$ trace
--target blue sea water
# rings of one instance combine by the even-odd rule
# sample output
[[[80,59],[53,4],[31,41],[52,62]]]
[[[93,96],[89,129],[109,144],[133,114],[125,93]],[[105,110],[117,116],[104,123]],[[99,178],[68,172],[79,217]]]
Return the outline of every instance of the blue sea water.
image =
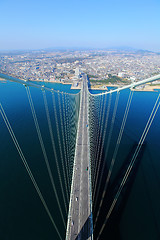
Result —
[[[57,90],[61,92],[73,93],[74,94],[78,93],[80,91],[77,89],[71,89],[71,84],[65,84],[57,83],[41,82],[36,82],[36,85],[41,85],[39,86],[45,85],[45,86],[55,90]],[[20,82],[22,80],[18,79],[14,78],[15,77],[8,76],[4,74],[0,73],[0,78],[5,78],[3,79],[14,81],[14,82],[16,81]],[[30,81],[28,82],[35,83],[35,81],[34,81]]]
[[[0,115],[0,222],[0,239],[9,240],[27,239],[42,240],[59,239],[55,230],[49,219],[28,175],[12,141],[2,117]],[[159,139],[160,133],[160,109],[159,109],[145,141],[145,148],[130,189],[125,200],[125,205],[118,221],[116,231],[118,230],[117,239],[130,240],[139,239],[156,240],[160,239],[160,209],[159,205],[160,199],[160,143]],[[55,198],[44,161],[42,152],[37,135],[28,101],[25,86],[6,80],[0,83],[0,101],[10,122],[22,150],[45,198],[55,222],[61,234],[63,239],[65,239],[65,230],[59,213],[59,209]],[[118,153],[114,170],[111,179],[113,183],[119,170],[130,153],[134,145],[138,143],[151,112],[159,92],[134,92],[131,106],[124,131],[121,146]],[[61,202],[63,213],[65,211],[58,179],[51,143],[45,110],[42,91],[31,87],[30,89],[37,115],[38,120],[46,149],[53,173],[55,183]],[[124,90],[120,95],[110,148],[106,162],[108,166],[111,160],[128,98],[129,90]],[[50,114],[52,117],[52,124],[56,146],[59,152],[57,133],[54,114],[52,110],[52,95],[46,92]],[[78,93],[78,91],[69,89],[71,85],[53,84],[48,83],[48,86],[60,91],[70,93]],[[70,114],[67,119],[77,118],[77,113],[75,109],[76,103],[70,108]],[[72,121],[72,134],[67,136],[74,142],[76,129],[76,124]],[[58,94],[56,96],[56,105],[59,123],[59,128],[61,128]],[[110,120],[112,116],[116,94],[113,94],[111,105]],[[104,152],[109,132],[108,127],[105,141]],[[62,128],[60,129],[61,142],[63,138]],[[75,102],[74,98],[68,100],[68,106],[71,101]],[[73,142],[69,149],[74,149]],[[65,182],[62,178],[65,192]],[[67,215],[63,216],[67,221]],[[61,105],[63,99],[60,97]],[[98,91],[92,92],[93,93],[100,93]],[[73,161],[73,151],[71,157]],[[62,175],[62,165],[60,165]],[[113,239],[110,235],[108,239]]]
[[[0,199],[0,210],[1,214],[0,219],[0,239],[16,239],[32,239],[36,240],[45,239],[59,239],[59,238],[47,214],[23,164],[1,115],[0,116]],[[36,130],[28,100],[25,86],[8,80],[0,81],[0,102],[2,105],[13,130],[19,144],[42,194],[63,240],[65,237],[65,228],[63,224],[59,209],[47,170],[42,151]],[[66,200],[66,188],[64,176],[68,176],[67,167],[69,163],[70,172],[72,171],[78,114],[79,102],[79,96],[74,97],[54,92],[55,101],[54,102],[57,113],[57,125],[53,109],[53,101],[51,92],[46,92],[46,94],[53,133],[54,141],[57,152],[57,157],[59,164],[62,184],[65,198]],[[30,87],[30,89],[43,141],[49,162],[60,203],[65,223],[67,222],[67,215],[60,186],[59,177],[56,166],[55,157],[52,146],[43,97],[43,92],[39,89]],[[69,155],[65,158],[66,151],[63,146],[63,138],[66,145],[69,140]],[[64,92],[70,91],[70,86],[64,85]],[[68,108],[64,113],[63,101]],[[62,131],[61,123],[67,127]],[[68,159],[69,162],[62,162],[62,159]],[[66,201],[67,209],[69,202]],[[60,149],[59,140],[62,145]],[[59,130],[59,139],[58,134],[57,126]],[[60,114],[60,108],[62,112]]]
[[[154,239],[158,240],[160,236],[160,210],[159,206],[160,198],[160,177],[159,173],[160,169],[160,143],[159,139],[160,133],[160,125],[159,121],[160,117],[160,110],[159,108],[142,147],[139,157],[131,174],[130,178],[118,200],[110,221],[112,226],[108,225],[103,232],[100,239],[121,239],[125,240],[144,239]],[[104,222],[110,206],[112,202],[111,195],[115,196],[116,193],[121,182],[128,165],[131,160],[136,147],[141,137],[151,113],[154,105],[159,94],[159,92],[138,92],[134,91],[131,105],[115,162],[107,191],[105,195],[98,221],[94,231],[94,236],[96,238]],[[121,126],[128,98],[130,91],[128,90],[120,92],[117,110],[115,121],[107,155],[106,152],[109,136],[112,125],[112,119],[116,96],[116,92],[112,96],[111,107],[108,124],[106,132],[103,150],[103,159],[106,163],[106,170],[104,173],[102,185],[104,185],[106,180],[117,142],[118,136]],[[103,192],[103,186],[99,193],[99,200],[93,213],[94,220],[96,218]],[[100,111],[97,110],[97,117],[100,122]],[[94,100],[94,104],[97,105],[97,109],[100,109],[98,106],[98,101]],[[105,106],[107,113],[108,100]],[[105,121],[102,128],[104,133]],[[93,206],[95,203],[95,198],[93,201]]]

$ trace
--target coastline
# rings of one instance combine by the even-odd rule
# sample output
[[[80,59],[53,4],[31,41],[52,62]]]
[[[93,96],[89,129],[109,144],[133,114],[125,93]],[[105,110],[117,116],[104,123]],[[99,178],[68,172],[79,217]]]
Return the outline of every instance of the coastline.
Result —
[[[5,83],[7,82],[7,79],[3,78],[0,77],[0,82]]]
[[[119,85],[113,84],[101,85],[97,84],[97,85],[89,87],[89,89],[94,90],[99,90],[108,91],[108,87],[112,87],[117,88],[119,87]]]
[[[160,89],[160,85],[158,84],[152,85],[146,84],[146,85],[140,88],[130,89],[133,91],[142,92],[146,91],[147,92],[153,92],[159,89]],[[76,90],[80,90],[81,88],[81,83],[77,85],[79,86],[74,86],[74,82],[69,82],[53,81],[49,81],[38,80],[34,81],[30,81],[32,82],[36,82],[51,83],[67,85],[71,85],[71,89]],[[117,84],[114,84],[100,85],[97,84],[97,85],[89,87],[90,90],[99,90],[108,91],[108,87],[112,87],[117,88],[121,86]],[[31,80],[29,80],[21,79],[13,75],[11,75],[9,76],[3,73],[0,74],[3,74],[7,77],[0,77],[0,82],[1,80],[4,84],[8,80],[10,80],[6,78],[12,77],[26,82]]]
[[[150,85],[146,84],[146,85],[140,88],[131,89],[131,91],[144,92],[153,92],[159,89],[160,89],[160,85],[156,84],[158,85],[154,84],[156,85]],[[123,87],[119,85],[114,85],[110,84],[108,85],[104,85],[107,87],[105,88],[98,85],[95,85],[95,87],[92,86],[88,89],[95,90],[102,90],[106,91],[104,90],[108,91],[108,87],[115,87],[113,88]]]
[[[137,89],[139,88],[136,89],[132,89],[132,91],[145,92],[152,92],[156,91],[157,88],[157,90],[160,89],[160,85],[146,85],[142,88]]]
[[[27,82],[27,81],[29,82],[33,82],[37,83],[35,82],[39,83],[37,82],[50,83],[60,84],[67,85],[71,85],[71,89],[75,90],[79,89],[78,90],[82,88],[78,86],[76,87],[73,86],[74,83],[70,82],[65,83],[67,82],[55,81],[48,81],[44,80],[46,81],[40,80],[32,81],[24,79],[18,78],[17,76],[11,75],[10,76],[0,72],[0,74],[2,74],[6,76],[7,77],[0,77],[0,81],[5,81],[10,80],[6,78],[9,77],[7,78],[12,77],[17,79],[20,80]]]

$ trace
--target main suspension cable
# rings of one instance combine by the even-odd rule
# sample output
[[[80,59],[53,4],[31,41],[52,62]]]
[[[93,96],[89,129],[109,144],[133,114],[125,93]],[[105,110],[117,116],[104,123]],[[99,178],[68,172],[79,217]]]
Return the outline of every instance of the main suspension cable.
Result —
[[[65,201],[65,196],[63,188],[61,175],[60,170],[60,169],[58,161],[59,162],[58,160],[56,148],[54,139],[52,126],[49,112],[47,100],[45,90],[41,91],[43,92],[43,98],[46,112],[48,124],[50,134],[52,145],[53,150],[55,158],[56,164],[59,180],[62,193],[63,200],[64,202],[65,208],[67,208],[66,199]]]
[[[117,202],[125,184],[130,174],[136,160],[142,146],[145,140],[150,128],[155,117],[157,112],[160,105],[160,100],[159,102],[160,95],[160,94],[159,94],[154,106],[151,113],[144,130],[138,144],[134,154],[129,165],[127,169],[120,185],[116,194],[109,210],[106,217],[104,222],[102,226],[98,235],[97,240],[99,240],[100,237],[104,229],[106,224],[107,224],[109,217],[110,217],[113,210]]]
[[[60,203],[59,199],[55,185],[53,177],[50,166],[47,155],[44,144],[41,133],[40,128],[38,122],[38,121],[35,110],[32,98],[29,88],[30,87],[26,87],[27,96],[28,96],[29,103],[31,110],[35,125],[38,137],[42,151],[46,165],[49,176],[53,190],[55,195],[60,212],[64,226],[65,228],[65,222],[62,209]]]
[[[122,137],[124,129],[126,122],[130,107],[133,94],[133,91],[130,91],[126,107],[122,122],[121,126],[117,140],[116,146],[114,151],[112,159],[110,165],[107,177],[105,182],[105,186],[104,187],[103,192],[99,206],[98,211],[96,217],[95,224],[95,228],[96,226],[96,225],[100,212],[102,205],[107,189],[108,185],[111,175],[115,162],[118,151]]]
[[[54,221],[46,203],[39,188],[35,179],[33,175],[25,157],[23,153],[15,135],[7,117],[5,112],[1,103],[0,104],[0,112],[7,128],[15,146],[23,163],[28,174],[34,186],[41,201],[52,223],[60,239],[62,240],[62,238],[58,229]]]

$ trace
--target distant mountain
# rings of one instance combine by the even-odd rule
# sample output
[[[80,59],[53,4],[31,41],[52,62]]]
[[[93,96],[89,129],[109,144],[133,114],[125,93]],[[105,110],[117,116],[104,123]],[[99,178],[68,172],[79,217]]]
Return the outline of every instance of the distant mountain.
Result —
[[[143,54],[141,55],[147,54],[151,54],[155,53],[155,52],[147,50],[140,49],[136,51],[136,54]]]
[[[0,55],[5,55],[3,54],[10,55],[17,55],[26,53],[30,53],[34,54],[46,52],[66,52],[83,51],[94,52],[94,54],[104,55],[106,54],[105,51],[113,51],[112,55],[113,54],[121,53],[126,54],[132,54],[146,55],[155,54],[160,55],[160,52],[156,52],[142,49],[137,49],[132,47],[124,46],[118,46],[120,47],[116,47],[98,48],[83,48],[77,47],[69,48],[65,47],[45,48],[37,50],[32,49],[24,50],[11,50],[1,51],[0,49]]]
[[[132,47],[126,46],[120,46],[118,47],[111,47],[107,49],[110,50],[108,49],[112,50],[123,51],[132,52],[130,51],[134,51],[138,50]]]

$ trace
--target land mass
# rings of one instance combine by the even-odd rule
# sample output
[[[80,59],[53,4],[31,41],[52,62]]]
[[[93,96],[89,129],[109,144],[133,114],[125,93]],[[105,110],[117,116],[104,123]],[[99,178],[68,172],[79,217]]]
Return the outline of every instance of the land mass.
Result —
[[[26,81],[33,81],[68,84],[72,84],[72,89],[80,89],[81,87],[82,78],[81,74],[82,72],[87,74],[90,82],[90,89],[96,89],[107,90],[107,87],[119,87],[154,76],[160,72],[160,55],[154,52],[139,50],[139,51],[131,49],[127,50],[122,49],[109,49],[105,50],[92,50],[58,51],[46,51],[44,50],[25,52],[0,53],[0,73],[20,79],[24,79]],[[159,81],[156,86],[151,86],[147,85],[144,87],[139,87],[139,90],[150,90],[154,88],[158,88]]]

